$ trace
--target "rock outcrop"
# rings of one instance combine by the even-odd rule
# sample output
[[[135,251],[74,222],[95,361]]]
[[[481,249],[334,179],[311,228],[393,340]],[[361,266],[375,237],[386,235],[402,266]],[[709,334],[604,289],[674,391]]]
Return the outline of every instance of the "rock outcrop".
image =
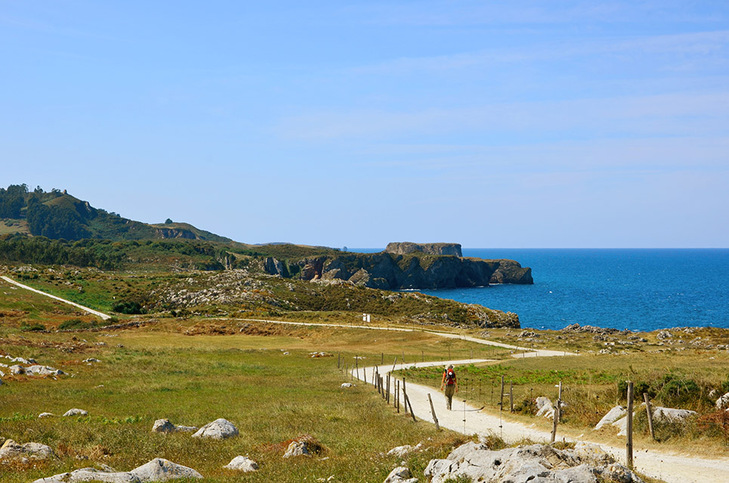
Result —
[[[493,451],[485,445],[469,442],[455,449],[447,458],[431,460],[424,473],[432,483],[441,483],[451,480],[466,480],[495,483],[509,481],[536,481],[607,482],[612,481],[624,483],[643,481],[627,468],[615,462],[613,458],[592,445],[578,443],[574,449],[558,450],[549,445],[537,444]]]
[[[203,479],[202,475],[194,469],[160,458],[155,458],[147,463],[128,472],[118,472],[111,468],[105,466],[102,470],[92,467],[84,468],[36,480],[32,483],[75,483],[97,481],[108,483],[143,483],[162,482],[177,479]]]
[[[265,259],[264,268],[267,273],[289,278],[299,278],[305,280],[341,280],[372,288],[392,290],[407,289],[431,289],[486,286],[493,283],[532,284],[531,268],[523,267],[515,260],[488,260],[462,257],[454,255],[435,255],[422,252],[413,252],[402,254],[385,252],[371,254],[355,253],[346,253],[336,256],[324,256],[283,262],[274,258]]]
[[[436,243],[418,244],[410,242],[390,242],[386,247],[385,252],[397,255],[404,255],[412,253],[423,253],[433,255],[442,255],[462,257],[462,250],[460,244],[452,243]]]

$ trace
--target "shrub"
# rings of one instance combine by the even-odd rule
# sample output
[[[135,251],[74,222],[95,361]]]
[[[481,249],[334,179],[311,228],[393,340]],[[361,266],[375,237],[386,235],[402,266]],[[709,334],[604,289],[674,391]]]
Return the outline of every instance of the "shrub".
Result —
[[[32,331],[37,332],[42,331],[46,331],[46,328],[44,324],[38,323],[29,324],[23,323],[20,327],[21,332],[22,331]]]
[[[59,325],[59,330],[77,330],[93,328],[100,325],[96,322],[84,322],[83,320],[76,318],[70,319],[63,322]]]
[[[139,302],[133,301],[124,300],[116,303],[112,306],[112,311],[119,313],[126,314],[141,314],[145,313],[145,311]]]

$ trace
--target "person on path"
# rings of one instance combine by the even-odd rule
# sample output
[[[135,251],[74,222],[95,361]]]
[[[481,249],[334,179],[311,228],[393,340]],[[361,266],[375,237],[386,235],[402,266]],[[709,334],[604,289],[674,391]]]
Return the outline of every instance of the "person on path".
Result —
[[[458,388],[456,376],[455,372],[453,368],[454,366],[451,364],[447,365],[443,373],[442,381],[440,390],[444,390],[445,387],[445,394],[447,402],[447,409],[451,411],[452,405],[452,400],[454,393],[458,392]]]

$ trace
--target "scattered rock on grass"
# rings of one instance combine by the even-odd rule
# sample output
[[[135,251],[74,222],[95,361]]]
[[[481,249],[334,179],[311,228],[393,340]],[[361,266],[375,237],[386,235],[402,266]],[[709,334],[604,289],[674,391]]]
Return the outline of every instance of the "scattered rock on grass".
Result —
[[[36,480],[32,483],[75,483],[95,481],[99,481],[107,483],[141,483],[140,479],[128,472],[121,472],[105,471],[90,467],[76,470]]]
[[[198,427],[190,426],[177,426],[172,423],[167,419],[157,419],[153,425],[152,432],[162,433],[183,432],[191,432],[195,431],[199,429]]]
[[[546,397],[541,396],[537,397],[535,402],[537,409],[536,417],[554,418],[555,409],[550,399]]]
[[[289,444],[283,457],[287,458],[299,456],[311,456],[307,443],[304,441],[294,441]]]
[[[50,417],[54,416],[54,414],[49,412],[44,412],[39,414],[38,418],[43,418]]]
[[[149,482],[167,481],[167,480],[184,478],[189,479],[193,478],[198,479],[204,478],[200,473],[193,469],[182,465],[177,464],[162,458],[155,458],[149,462],[129,472],[138,478],[142,483]]]
[[[343,388],[350,388],[354,386],[352,383],[342,383],[341,386]]]
[[[236,456],[229,464],[224,466],[224,468],[245,472],[251,472],[256,471],[260,468],[256,462],[245,456]]]
[[[76,408],[74,408],[69,410],[63,415],[64,417],[69,416],[88,416],[88,411]]]
[[[44,459],[50,458],[55,456],[53,451],[49,446],[33,442],[22,444],[16,443],[12,438],[4,441],[3,445],[0,448],[0,460],[26,458],[33,460]]]
[[[415,447],[408,445],[399,446],[394,448],[390,450],[387,454],[391,456],[396,456],[400,458],[404,457],[408,454],[414,451],[418,451],[422,447],[422,443],[418,443]]]
[[[202,475],[194,469],[177,464],[161,458],[157,458],[129,472],[117,472],[111,468],[106,467],[102,470],[94,468],[83,468],[74,471],[36,480],[32,483],[75,483],[97,481],[108,483],[144,483],[161,482],[176,479],[203,479]]]
[[[729,407],[729,392],[727,392],[727,393],[720,397],[716,402],[716,408],[719,409],[723,409]]]
[[[489,450],[486,445],[469,442],[457,448],[445,459],[435,459],[430,461],[424,473],[431,478],[431,483],[442,483],[448,480],[470,479],[476,481],[494,483],[506,481],[567,481],[582,482],[617,481],[624,483],[643,481],[628,469],[616,463],[613,458],[595,446],[578,443],[574,450],[558,450],[549,445],[537,444],[493,451]]]
[[[398,467],[393,469],[386,479],[385,478],[384,483],[418,483],[418,478],[412,478],[410,470],[406,467]]]
[[[611,424],[619,420],[624,417],[627,413],[627,409],[621,406],[615,406],[601,419],[595,427],[594,430],[599,430],[607,424]]]
[[[204,438],[217,439],[219,440],[239,435],[238,429],[230,422],[222,418],[216,420],[205,425],[199,429],[196,433],[192,435],[193,437]]]
[[[683,423],[689,418],[697,415],[696,411],[681,409],[668,408],[657,406],[653,407],[653,419],[674,423]]]

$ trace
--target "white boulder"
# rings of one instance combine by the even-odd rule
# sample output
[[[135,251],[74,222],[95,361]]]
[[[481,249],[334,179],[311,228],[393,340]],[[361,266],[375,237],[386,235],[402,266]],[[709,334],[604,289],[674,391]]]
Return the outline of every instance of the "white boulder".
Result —
[[[27,458],[33,460],[47,459],[55,456],[54,452],[49,446],[33,442],[22,444],[17,443],[11,439],[7,439],[0,448],[0,460],[22,458]]]
[[[69,410],[63,415],[64,417],[71,416],[87,416],[88,412],[85,410],[80,409],[76,408],[73,408]]]
[[[256,471],[260,468],[256,462],[245,456],[239,456],[234,457],[229,464],[224,466],[224,468],[245,472],[251,472]]]
[[[311,452],[306,441],[293,441],[288,446],[283,458],[287,458],[301,456],[311,456]]]
[[[535,402],[537,409],[536,417],[554,418],[555,409],[550,399],[546,397],[541,396],[536,398]]]
[[[141,483],[152,482],[161,482],[176,479],[193,479],[202,479],[203,477],[200,473],[193,469],[182,465],[177,464],[161,458],[155,458],[149,462],[129,472],[132,475],[137,477]]]
[[[673,423],[680,423],[684,422],[689,418],[697,415],[696,411],[681,409],[668,408],[657,406],[653,408],[653,418],[656,420],[660,420]]]
[[[99,470],[95,468],[84,468],[60,474],[49,477],[36,480],[32,483],[70,483],[91,482],[118,483],[141,483],[140,479],[128,472],[111,472]]]
[[[226,419],[220,418],[203,426],[194,434],[191,436],[199,438],[207,438],[219,440],[239,435],[238,429]]]
[[[397,467],[392,470],[388,476],[384,481],[384,483],[417,483],[419,479],[412,477],[410,470],[406,467]]]
[[[719,410],[729,407],[729,392],[728,392],[716,400],[716,408]]]
[[[54,414],[49,412],[44,412],[39,414],[38,418],[43,418],[50,417],[54,416]]]
[[[627,412],[627,409],[621,406],[615,406],[601,419],[595,427],[594,430],[599,430],[606,425],[611,424],[626,416]]]
[[[486,445],[469,442],[457,448],[445,459],[431,460],[424,473],[432,483],[442,483],[449,480],[469,479],[473,481],[496,483],[511,481],[597,483],[609,475],[622,473],[621,482],[639,482],[643,481],[628,469],[616,464],[613,458],[596,448],[583,448],[571,450],[558,450],[549,445],[537,444],[493,451],[489,450]]]

